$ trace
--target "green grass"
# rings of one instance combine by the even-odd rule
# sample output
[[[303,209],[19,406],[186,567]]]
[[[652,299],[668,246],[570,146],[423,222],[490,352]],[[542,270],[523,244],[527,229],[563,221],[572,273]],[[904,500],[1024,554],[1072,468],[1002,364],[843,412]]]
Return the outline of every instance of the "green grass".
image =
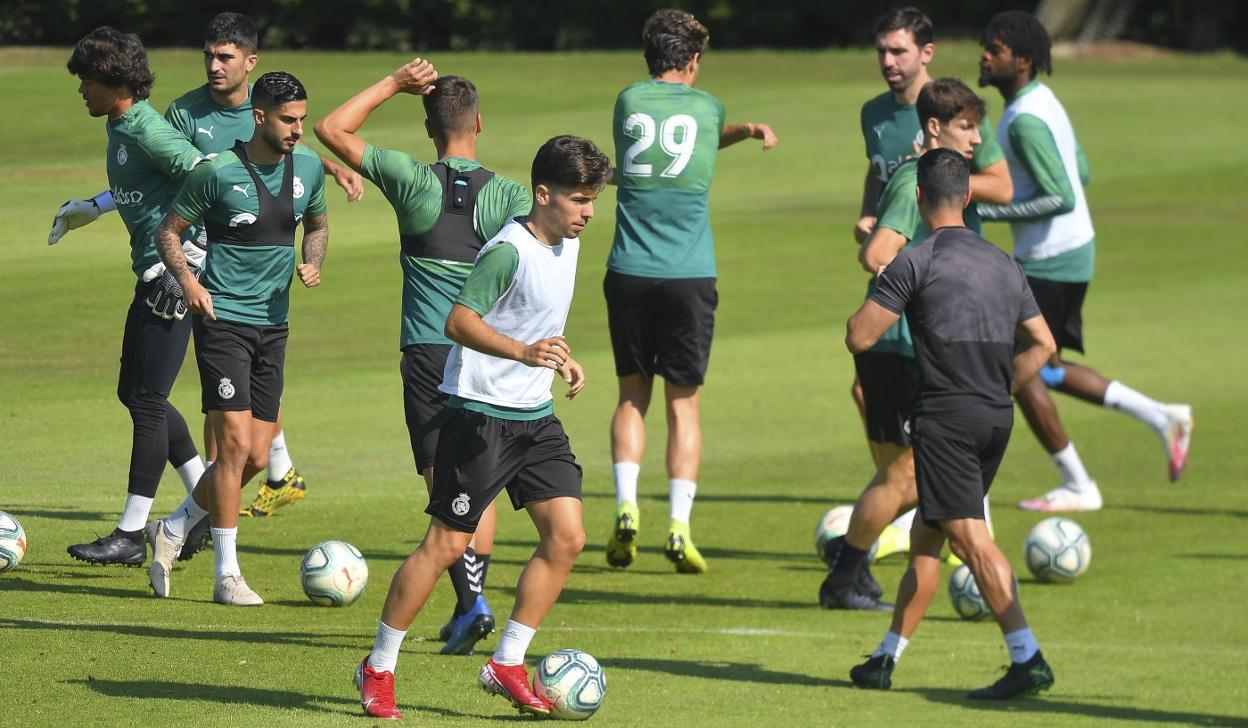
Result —
[[[814,600],[824,570],[812,552],[812,529],[828,506],[853,500],[871,473],[849,393],[851,362],[841,343],[844,320],[860,302],[865,283],[850,238],[864,168],[857,108],[882,88],[870,52],[714,53],[706,61],[702,86],[724,99],[731,121],[768,121],[782,142],[766,155],[751,141],[722,153],[712,198],[722,300],[704,408],[706,444],[693,527],[713,572],[705,578],[676,577],[660,553],[666,516],[661,417],[653,416],[642,480],[643,552],[627,572],[606,569],[602,553],[612,508],[607,428],[615,393],[600,282],[611,237],[614,195],[606,190],[588,233],[568,336],[590,379],[581,398],[557,405],[584,468],[588,548],[530,650],[535,657],[565,646],[586,649],[606,665],[610,692],[595,725],[949,725],[1157,723],[1248,725],[1248,668],[1244,658],[1248,507],[1242,429],[1245,386],[1244,161],[1240,148],[1248,87],[1248,63],[1228,55],[1115,62],[1060,60],[1052,86],[1067,105],[1091,162],[1099,264],[1085,314],[1091,364],[1143,391],[1194,405],[1198,422],[1192,463],[1181,485],[1167,483],[1160,448],[1143,425],[1066,399],[1058,406],[1108,504],[1103,512],[1079,516],[1095,547],[1092,570],[1073,586],[1021,583],[1021,599],[1058,678],[1047,696],[1004,706],[968,705],[963,692],[995,679],[1007,659],[995,626],[958,622],[942,593],[908,651],[888,695],[851,690],[846,674],[886,629],[885,616],[823,612]],[[0,508],[17,514],[29,534],[30,550],[18,571],[0,576],[0,725],[362,725],[349,675],[370,644],[389,577],[423,534],[425,494],[412,468],[401,411],[397,347],[400,279],[393,216],[375,188],[354,206],[331,190],[331,246],[320,289],[294,291],[285,401],[289,447],[311,486],[307,500],[273,519],[242,523],[239,549],[250,582],[269,602],[260,610],[231,610],[210,603],[212,558],[204,555],[174,573],[172,600],[151,598],[143,571],[85,566],[69,560],[64,547],[110,530],[123,500],[130,420],[113,396],[121,327],[132,283],[122,225],[113,215],[49,248],[43,242],[57,204],[105,188],[102,121],[88,119],[65,67],[66,51],[0,50],[0,95],[11,107],[0,119]],[[524,181],[534,149],[548,136],[571,131],[609,145],[613,96],[645,70],[635,54],[443,55],[438,67],[474,78],[484,97],[480,157],[501,173]],[[474,689],[478,658],[444,658],[431,639],[452,607],[449,587],[440,586],[412,629],[399,665],[398,697],[410,723],[472,725],[515,718],[505,704]],[[1020,420],[994,489],[998,537],[1019,569],[1023,536],[1037,518],[1011,506],[1054,485],[1055,471]],[[373,582],[357,605],[339,611],[312,607],[300,593],[297,564],[307,547],[326,538],[350,540],[368,556]],[[313,119],[404,60],[397,55],[264,53],[260,70],[289,69],[307,82]],[[503,618],[534,537],[527,517],[503,513],[487,596]],[[364,136],[430,158],[415,99],[397,99],[376,114]],[[156,108],[202,80],[197,52],[155,52]],[[974,73],[974,47],[942,46],[935,73]],[[184,413],[199,411],[193,359],[172,396]],[[172,473],[164,482],[154,512],[164,514],[182,497]],[[889,561],[876,573],[892,594],[903,565]],[[988,236],[1008,246],[1007,230],[990,226]]]

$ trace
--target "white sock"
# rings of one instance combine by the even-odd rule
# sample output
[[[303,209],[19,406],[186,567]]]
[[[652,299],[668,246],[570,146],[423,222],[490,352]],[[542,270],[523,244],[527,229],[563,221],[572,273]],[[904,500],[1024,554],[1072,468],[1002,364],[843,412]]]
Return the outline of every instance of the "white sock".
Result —
[[[507,666],[523,664],[525,655],[536,631],[535,629],[509,619],[500,639],[498,646],[493,656],[494,662],[500,665]]]
[[[908,644],[908,640],[897,633],[888,631],[880,644],[872,654],[872,657],[887,655],[891,656],[895,661],[899,661],[902,654]]]
[[[207,468],[197,455],[190,460],[175,468],[183,483],[187,493],[190,494]]]
[[[991,516],[988,496],[985,496],[983,500],[984,514],[984,519],[986,524],[991,534],[992,530],[992,521]]]
[[[670,518],[687,524],[689,523],[697,486],[694,481],[673,478],[669,480],[670,502]]]
[[[227,575],[241,576],[241,570],[237,561],[236,549],[237,527],[231,528],[218,528],[211,528],[215,557],[215,576],[218,580]]]
[[[1085,469],[1072,441],[1067,447],[1051,456],[1061,474],[1063,486],[1080,493],[1087,492],[1093,492],[1098,490]]]
[[[132,532],[143,529],[150,513],[154,498],[128,493],[125,505],[117,526],[119,530]]]
[[[197,504],[192,495],[188,494],[185,499],[170,515],[165,518],[165,529],[169,536],[180,542],[185,538],[185,534],[203,518],[207,516],[207,511]]]
[[[895,519],[891,525],[906,533],[910,533],[917,510],[912,508]]]
[[[1022,663],[1031,659],[1039,649],[1032,632],[1029,627],[1003,635],[1013,663]]]
[[[367,664],[376,671],[393,673],[396,665],[401,646],[406,634],[406,630],[397,630],[387,625],[383,622],[379,622],[376,640]]]
[[[273,482],[279,482],[283,479],[293,466],[291,458],[285,444],[284,433],[279,431],[272,441],[269,454],[268,467],[268,481]]]
[[[617,504],[626,502],[637,503],[637,485],[640,468],[640,464],[631,462],[618,462],[613,464],[613,473],[616,492]]]
[[[1111,381],[1107,388],[1103,403],[1105,407],[1125,413],[1150,426],[1159,436],[1163,436],[1168,420],[1161,404],[1141,393],[1136,391],[1117,381]]]

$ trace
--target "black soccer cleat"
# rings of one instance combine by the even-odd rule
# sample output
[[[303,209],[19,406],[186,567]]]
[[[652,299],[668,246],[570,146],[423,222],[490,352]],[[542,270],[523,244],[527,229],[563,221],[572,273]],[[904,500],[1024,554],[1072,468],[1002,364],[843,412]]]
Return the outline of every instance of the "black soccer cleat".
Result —
[[[1034,695],[1051,687],[1056,682],[1052,671],[1039,650],[1025,663],[1011,663],[1004,676],[991,685],[970,692],[967,697],[974,700],[1005,700],[1028,695]]]
[[[883,595],[884,591],[882,587],[871,573],[869,565],[869,559],[864,559],[861,564],[856,574],[856,584],[860,592],[878,600]]]
[[[880,655],[871,657],[861,664],[850,669],[850,677],[853,684],[860,689],[887,690],[891,688],[891,675],[896,665],[895,659],[888,655]]]
[[[830,573],[821,586],[819,592],[820,605],[827,609],[840,609],[881,612],[890,612],[894,609],[892,604],[880,601],[877,597],[862,592],[856,583],[852,582],[846,585],[835,579]]]
[[[111,533],[88,543],[72,545],[67,548],[68,554],[75,559],[95,564],[120,564],[128,566],[141,566],[145,562],[147,551],[142,530],[132,533],[116,529]]]
[[[196,525],[192,527],[186,535],[182,548],[176,561],[190,561],[194,555],[211,544],[211,526],[209,516],[205,515]]]

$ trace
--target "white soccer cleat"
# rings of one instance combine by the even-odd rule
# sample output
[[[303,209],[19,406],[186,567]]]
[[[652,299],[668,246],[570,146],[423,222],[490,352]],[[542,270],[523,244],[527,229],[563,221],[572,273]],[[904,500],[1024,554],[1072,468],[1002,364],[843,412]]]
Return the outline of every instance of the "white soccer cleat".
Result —
[[[1062,512],[1095,511],[1102,509],[1102,498],[1098,488],[1094,484],[1090,484],[1090,488],[1084,491],[1076,491],[1065,486],[1060,486],[1040,497],[1019,502],[1019,508],[1024,510],[1044,512]]]
[[[213,601],[220,604],[238,606],[258,606],[263,604],[262,598],[249,587],[241,575],[226,575],[218,579],[214,588]]]
[[[1167,452],[1170,481],[1175,482],[1180,479],[1187,463],[1194,421],[1191,406],[1183,404],[1166,404],[1161,406],[1168,419],[1167,424],[1163,433],[1163,445]]]
[[[164,520],[158,520],[148,524],[145,529],[145,536],[152,549],[152,557],[149,569],[149,583],[155,595],[160,598],[168,598],[170,591],[170,574],[174,563],[182,548],[182,541],[173,538],[168,532]]]

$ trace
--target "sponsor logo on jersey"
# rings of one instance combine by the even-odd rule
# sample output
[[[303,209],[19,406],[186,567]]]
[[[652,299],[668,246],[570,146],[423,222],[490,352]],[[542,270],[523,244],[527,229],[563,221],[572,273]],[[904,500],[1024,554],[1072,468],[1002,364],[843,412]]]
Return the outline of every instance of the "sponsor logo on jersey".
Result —
[[[886,160],[879,154],[874,154],[871,159],[871,163],[875,169],[877,178],[883,183],[887,183],[894,173],[900,166],[913,157],[913,155],[905,155],[892,160]]]
[[[223,377],[220,381],[217,390],[220,397],[227,400],[232,398],[236,391],[235,387],[229,378]]]
[[[452,501],[451,508],[453,513],[458,516],[464,516],[469,512],[470,506],[470,500],[467,493],[462,492]]]
[[[125,206],[136,205],[140,205],[144,198],[143,192],[137,190],[133,191],[128,191],[118,187],[111,190],[115,204]]]
[[[248,212],[243,212],[235,215],[230,219],[229,224],[230,227],[237,227],[241,225],[248,225],[254,223],[257,219],[256,215]]]
[[[116,155],[116,160],[118,164],[124,166],[128,160],[128,151],[125,145],[121,144],[118,149]]]
[[[209,127],[206,129],[197,126],[196,133],[203,134],[207,136],[211,139],[215,139],[213,132],[215,125]]]
[[[232,190],[242,193],[245,198],[249,197],[249,189],[252,184],[248,183],[243,185],[239,185],[237,184],[233,185]]]
[[[299,176],[293,176],[293,199],[301,199],[303,196],[305,191],[303,182]]]
[[[884,130],[887,125],[887,122],[883,122],[879,124],[872,127],[872,131],[876,134],[878,140],[882,140],[882,134]]]

